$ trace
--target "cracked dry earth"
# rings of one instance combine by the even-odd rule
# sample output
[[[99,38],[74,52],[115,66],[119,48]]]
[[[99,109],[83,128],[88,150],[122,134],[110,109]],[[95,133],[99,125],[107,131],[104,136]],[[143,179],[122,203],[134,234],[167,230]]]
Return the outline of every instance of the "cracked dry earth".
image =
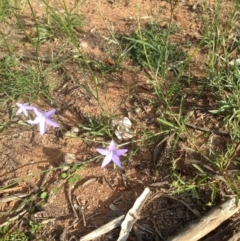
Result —
[[[176,199],[171,198],[170,164],[167,155],[160,154],[154,155],[158,143],[147,144],[139,150],[140,129],[146,128],[152,133],[157,132],[159,128],[156,122],[160,109],[151,106],[148,100],[153,97],[145,72],[139,69],[131,62],[123,63],[126,68],[108,73],[104,76],[96,69],[96,74],[99,80],[99,100],[107,111],[113,115],[128,116],[132,121],[137,134],[127,148],[139,151],[133,156],[123,157],[124,169],[120,170],[114,169],[111,165],[101,170],[101,158],[96,159],[97,154],[95,148],[108,141],[102,138],[87,136],[85,129],[75,127],[86,124],[88,117],[96,117],[103,112],[97,102],[87,91],[78,86],[92,81],[90,73],[79,70],[78,66],[69,56],[60,70],[54,70],[44,78],[58,86],[53,91],[54,101],[51,105],[40,98],[32,104],[43,110],[48,110],[53,107],[57,109],[56,121],[61,124],[61,129],[57,130],[49,128],[44,136],[40,135],[35,127],[24,125],[26,118],[17,116],[11,117],[9,110],[17,111],[13,102],[1,111],[1,117],[4,123],[10,123],[0,132],[0,185],[5,188],[0,191],[1,199],[0,205],[1,211],[0,224],[12,218],[17,217],[14,229],[25,230],[30,220],[45,226],[37,232],[35,240],[77,240],[123,213],[125,215],[146,186],[150,186],[152,192],[142,212],[142,218],[138,222],[142,240],[165,240],[170,236],[182,229],[188,222],[197,218],[196,213],[202,214],[208,211],[211,207],[202,206],[200,202],[195,202],[189,194],[179,195],[177,198],[192,207],[196,212],[192,211]],[[85,17],[84,33],[79,34],[79,45],[81,50],[99,61],[110,65],[109,60],[110,31],[116,34],[131,34],[138,26],[138,18],[141,24],[157,19],[160,23],[160,29],[165,27],[170,16],[170,5],[164,1],[108,1],[100,0],[96,1],[84,1],[77,11]],[[188,40],[197,41],[201,35],[201,26],[198,14],[192,6],[201,6],[202,2],[186,0],[178,2],[173,15],[173,20],[179,30],[170,37],[173,43],[180,45]],[[28,43],[23,41],[23,32],[16,30],[16,24],[14,18],[4,27],[11,28],[13,50],[20,51],[23,58],[19,60],[22,66],[33,66],[37,63],[31,55],[36,50]],[[185,111],[189,113],[191,123],[201,125],[208,128],[221,126],[221,120],[212,119],[208,114],[198,113],[194,115],[190,113],[191,106],[196,103],[208,105],[212,100],[204,96],[197,100],[191,95],[192,87],[185,89],[187,107]],[[45,58],[50,51],[57,56],[65,51],[70,56],[76,54],[62,38],[42,43],[40,55]],[[192,60],[191,67],[193,78],[201,79],[205,74],[201,67],[206,59],[205,53],[196,53]],[[73,185],[61,177],[65,163],[70,163],[70,168],[77,164],[76,179]],[[42,3],[32,0],[32,6],[38,19],[44,18],[45,11]],[[95,240],[116,240],[120,229],[115,229]],[[28,24],[27,32],[31,33],[31,11],[27,6],[23,12],[23,18]],[[200,200],[205,203],[210,200],[209,189],[200,191]],[[190,165],[183,162],[180,171],[187,176],[191,171]],[[216,136],[217,146],[225,145],[227,139]],[[61,3],[49,0],[49,4],[61,11]],[[65,0],[69,10],[74,6],[74,1]],[[187,144],[183,140],[176,155],[181,156],[180,150]],[[137,240],[133,231],[127,240]],[[189,129],[193,136],[198,136],[200,132]],[[39,198],[45,191],[48,195],[46,199]],[[200,147],[209,140],[205,139],[198,143]],[[166,145],[160,145],[160,149],[166,150]],[[43,61],[42,65],[47,66],[49,62]],[[1,55],[7,53],[0,49]],[[107,86],[103,85],[107,79]]]

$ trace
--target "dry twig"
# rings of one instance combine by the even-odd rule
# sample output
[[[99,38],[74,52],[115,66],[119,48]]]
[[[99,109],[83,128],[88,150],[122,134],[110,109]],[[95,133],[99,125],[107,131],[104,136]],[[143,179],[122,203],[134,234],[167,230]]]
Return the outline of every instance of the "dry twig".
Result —
[[[169,241],[196,241],[200,239],[220,225],[221,223],[229,218],[233,215],[238,211],[239,211],[239,204],[237,207],[235,197],[224,202],[223,204],[219,205],[212,210],[208,213],[203,216],[199,219],[196,220],[191,223],[183,230],[178,234],[171,238],[167,240]]]
[[[80,241],[86,241],[93,240],[93,239],[102,235],[110,231],[119,226],[120,226],[121,223],[124,218],[124,215],[123,215],[119,217],[102,226],[96,230],[88,234],[80,239]]]
[[[134,224],[139,218],[140,213],[143,206],[150,194],[150,190],[149,188],[145,188],[145,189],[141,195],[142,196],[138,197],[133,206],[129,211],[126,216],[125,219],[121,225],[121,231],[119,236],[118,241],[123,241],[127,240],[128,237],[130,232],[131,231]]]

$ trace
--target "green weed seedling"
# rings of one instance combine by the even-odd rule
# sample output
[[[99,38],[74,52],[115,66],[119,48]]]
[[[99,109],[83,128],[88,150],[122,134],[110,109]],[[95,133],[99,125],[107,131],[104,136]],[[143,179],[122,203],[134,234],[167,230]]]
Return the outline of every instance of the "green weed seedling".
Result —
[[[83,24],[82,16],[78,14],[73,14],[70,12],[62,13],[58,12],[54,12],[49,14],[43,23],[39,23],[37,22],[35,23],[36,27],[33,29],[32,36],[30,36],[31,41],[34,43],[40,43],[48,41],[52,41],[56,38],[62,38],[66,37],[66,33],[65,28],[67,28],[71,33],[75,31],[80,32],[81,32],[81,28]]]
[[[31,101],[35,99],[42,94],[47,96],[48,91],[47,86],[43,86],[43,84],[38,73],[35,72],[35,70],[30,68],[26,69],[19,70],[19,63],[17,58],[9,56],[11,57],[7,57],[1,61],[0,66],[1,89],[2,95],[3,95],[0,101],[4,104],[10,100],[20,98],[24,98]]]
[[[79,125],[79,127],[85,132],[80,136],[85,137],[91,136],[100,137],[112,137],[113,133],[113,131],[110,127],[110,121],[107,120],[108,118],[102,116],[92,117],[89,116],[87,119],[87,123],[84,125]]]
[[[177,30],[170,24],[167,29],[162,29],[157,22],[152,22],[143,27],[139,25],[137,31],[129,37],[124,38],[127,45],[130,58],[137,62],[148,74],[147,75],[148,82],[152,85],[156,99],[151,101],[156,105],[163,104],[167,109],[177,101],[180,97],[181,89],[182,88],[181,77],[185,75],[184,71],[191,59],[181,48],[170,42],[170,35],[174,33]]]
[[[19,231],[21,230],[15,231],[11,230],[8,226],[2,226],[0,230],[0,236],[1,240],[6,241],[24,241],[35,240],[35,237],[38,231],[39,232],[44,227],[43,224],[34,223],[33,221],[29,221],[28,225],[29,227],[29,231]]]
[[[145,68],[147,68],[158,76],[158,75],[165,79],[167,72],[176,64],[180,61],[184,60],[185,56],[183,52],[169,41],[169,34],[174,30],[166,29],[168,30],[161,29],[157,23],[150,23],[144,28],[139,27],[137,31],[133,35],[129,37],[125,37],[126,42],[129,46],[129,51],[130,57],[134,60],[139,64]]]
[[[7,17],[11,15],[11,14],[14,10],[13,2],[10,0],[3,0],[1,1],[0,2],[0,22],[4,21],[6,18]]]
[[[80,175],[74,172],[75,173],[65,172],[67,171],[61,173],[61,178],[66,180],[69,184],[74,184],[78,182],[80,179],[81,181],[81,179]]]

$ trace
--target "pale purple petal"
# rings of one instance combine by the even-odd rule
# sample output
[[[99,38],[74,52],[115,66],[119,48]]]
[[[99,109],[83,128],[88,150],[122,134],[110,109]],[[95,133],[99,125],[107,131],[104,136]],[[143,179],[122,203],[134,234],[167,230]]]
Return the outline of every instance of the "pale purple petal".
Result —
[[[32,124],[39,124],[41,119],[37,117],[33,120],[28,120],[27,123]]]
[[[118,166],[121,167],[121,162],[118,155],[113,154],[112,157],[113,162]]]
[[[50,118],[51,116],[55,114],[56,110],[57,109],[53,109],[45,113],[46,118]]]
[[[35,107],[32,107],[32,108],[37,116],[39,116],[39,117],[43,115],[43,112],[42,112]]]
[[[18,115],[22,113],[23,112],[25,116],[28,116],[27,110],[29,106],[28,105],[30,104],[26,103],[20,104],[22,103],[16,103],[16,104],[19,108],[19,109],[16,113],[16,115]]]
[[[21,108],[23,104],[20,103],[16,103],[17,106]]]
[[[114,153],[115,155],[120,156],[125,154],[128,150],[129,149],[118,149],[120,150],[115,150]]]
[[[103,155],[105,155],[105,156],[109,154],[110,151],[108,149],[96,148],[97,152],[98,152]]]
[[[52,120],[51,119],[47,119],[46,117],[46,123],[51,126],[55,127],[59,127],[59,124],[58,124]]]
[[[110,164],[109,163],[112,159],[112,152],[109,152],[108,156],[107,154],[102,163],[101,169],[102,167],[103,169],[106,165]]]
[[[32,110],[36,107],[30,106],[26,106],[25,109],[30,110]]]
[[[27,112],[26,108],[23,108],[22,110],[25,116],[27,117],[28,116],[28,112]]]
[[[41,136],[42,135],[45,133],[46,129],[46,120],[45,119],[41,119],[40,123],[39,124],[39,128]]]
[[[23,107],[19,108],[17,112],[16,111],[16,115],[17,115],[21,114],[24,110],[21,108]],[[24,114],[27,116],[25,113]],[[25,111],[26,111],[26,110],[25,109]]]
[[[110,142],[109,149],[111,151],[112,151],[116,150],[116,145],[114,141],[113,140]]]

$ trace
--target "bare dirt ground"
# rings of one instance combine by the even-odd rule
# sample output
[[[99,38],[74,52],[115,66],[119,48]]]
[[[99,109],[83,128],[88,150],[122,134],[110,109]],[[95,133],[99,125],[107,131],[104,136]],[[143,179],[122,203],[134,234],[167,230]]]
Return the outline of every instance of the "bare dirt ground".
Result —
[[[97,146],[93,146],[91,140],[87,141],[81,128],[75,134],[74,138],[67,136],[72,127],[76,127],[80,124],[84,125],[89,117],[93,118],[102,113],[96,100],[85,90],[78,86],[92,80],[89,72],[79,72],[79,66],[73,61],[67,59],[60,70],[52,70],[45,78],[55,84],[52,93],[55,99],[51,106],[57,109],[57,115],[56,119],[61,125],[61,131],[50,129],[42,137],[35,128],[23,125],[19,126],[19,121],[25,121],[24,117],[15,116],[10,120],[9,108],[16,110],[15,105],[5,105],[0,114],[3,121],[9,123],[0,134],[0,182],[1,186],[9,185],[16,180],[23,179],[9,187],[8,191],[0,193],[2,199],[17,193],[26,194],[25,199],[30,200],[22,210],[28,210],[13,228],[24,231],[29,220],[39,223],[48,223],[38,232],[36,240],[76,240],[118,216],[109,206],[113,203],[124,215],[131,208],[134,202],[147,185],[151,188],[152,193],[143,210],[143,218],[138,221],[142,235],[142,240],[164,240],[176,233],[197,216],[181,202],[187,204],[201,215],[205,213],[212,208],[202,204],[210,203],[209,190],[203,189],[198,201],[192,198],[190,194],[177,195],[175,199],[171,198],[170,193],[172,189],[168,156],[162,159],[161,154],[154,156],[154,150],[158,143],[153,144],[139,150],[136,155],[128,160],[124,159],[124,167],[122,171],[113,169],[111,165],[101,170],[101,159],[90,162],[79,168],[76,173],[81,177],[75,184],[70,184],[60,177],[62,172],[60,168],[66,161],[66,152],[75,155],[75,159],[71,165],[89,160],[97,155],[95,148],[101,147],[102,137],[96,137]],[[156,19],[161,23],[160,29],[164,28],[170,16],[170,5],[164,1],[139,0],[131,1],[114,1],[101,0],[97,1],[85,1],[79,11],[85,18],[84,32],[79,33],[78,43],[82,51],[94,59],[111,67],[114,63],[113,55],[106,51],[110,45],[110,33],[128,35],[137,29],[139,21],[143,26],[145,22]],[[131,61],[123,63],[126,68],[105,74],[104,81],[101,73],[94,64],[90,63],[99,79],[100,101],[108,112],[121,117],[127,115],[133,121],[136,134],[143,127],[148,127],[149,131],[158,132],[158,126],[156,118],[161,108],[157,109],[152,107],[148,102],[152,95],[144,70],[138,69]],[[202,1],[179,1],[174,11],[173,19],[179,31],[171,36],[173,43],[181,45],[190,39],[197,41],[201,35],[201,23],[196,8],[201,8]],[[16,20],[12,18],[5,27],[5,31],[11,29],[11,36],[12,48],[19,51],[19,55],[24,56],[19,60],[23,66],[32,66],[36,65],[34,57],[35,51],[31,45],[25,40],[23,32],[16,30]],[[43,42],[38,55],[48,59],[49,53],[56,55],[65,52],[69,55],[74,55],[74,50],[67,40],[61,38]],[[187,153],[186,146],[191,147],[191,143],[186,143],[183,139],[179,144],[176,154],[176,159],[180,158],[179,171],[187,177],[191,175],[191,168],[186,159],[197,158],[197,153]],[[193,86],[184,88],[186,96],[186,112],[190,111],[193,104],[208,106],[213,102],[210,94],[206,97],[205,92],[197,99],[190,93],[198,86],[196,81]],[[217,120],[205,113],[192,113],[189,123],[207,128],[213,128],[221,127],[221,120]],[[191,69],[192,79],[201,80],[205,73],[202,67],[207,57],[204,53],[196,53],[192,59]],[[22,199],[0,202],[1,213],[10,212],[24,204]],[[32,30],[31,10],[26,6],[23,13],[25,24],[30,35]],[[44,8],[38,1],[32,1],[32,5],[38,19],[44,18]],[[95,240],[116,240],[119,233],[119,228],[110,233]],[[48,101],[39,100],[31,104],[46,110],[51,108]],[[215,144],[220,148],[225,146],[226,138],[215,135]],[[199,147],[204,151],[209,138],[205,136],[199,140]],[[16,215],[10,214],[0,216],[0,222],[3,223]],[[197,136],[202,132],[189,128],[192,137]],[[45,190],[48,194],[48,198],[44,200],[38,197]],[[61,5],[49,0],[52,6],[61,10]],[[139,148],[137,142],[128,145],[129,149]],[[68,8],[73,7],[74,1],[66,0]],[[133,232],[128,240],[137,240]],[[217,197],[213,206],[222,201]],[[232,221],[227,221],[220,229],[225,227]],[[6,53],[3,48],[0,52],[3,57]],[[138,134],[133,140],[138,141]],[[225,1],[230,3],[226,8],[231,7],[230,1]],[[51,168],[51,172],[43,172]],[[161,239],[156,238],[161,233]],[[49,64],[46,60],[43,65]],[[104,85],[106,79],[108,86]]]

